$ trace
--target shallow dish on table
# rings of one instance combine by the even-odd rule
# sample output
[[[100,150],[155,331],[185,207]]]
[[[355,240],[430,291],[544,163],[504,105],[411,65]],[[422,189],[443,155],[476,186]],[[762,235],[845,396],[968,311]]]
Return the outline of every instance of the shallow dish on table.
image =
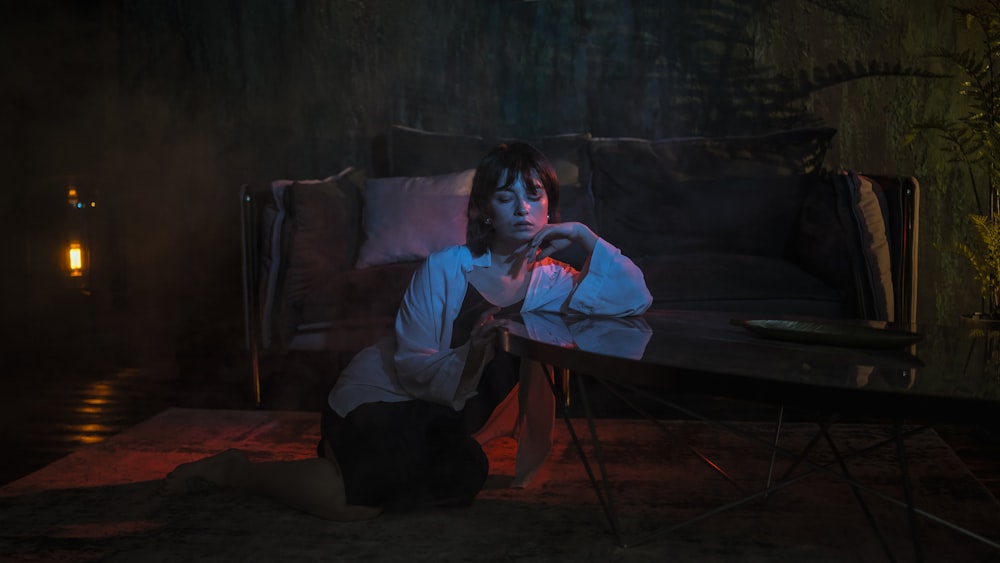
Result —
[[[877,326],[831,322],[795,320],[761,319],[733,319],[733,323],[742,326],[750,331],[767,338],[805,343],[867,348],[899,348],[919,342],[923,337],[920,333],[912,332],[889,326]]]

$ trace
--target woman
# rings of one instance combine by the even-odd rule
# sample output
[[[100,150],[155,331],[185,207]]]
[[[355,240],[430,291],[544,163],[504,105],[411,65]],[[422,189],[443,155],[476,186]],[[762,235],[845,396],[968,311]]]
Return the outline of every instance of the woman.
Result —
[[[628,316],[643,313],[652,302],[640,270],[617,250],[581,223],[549,223],[550,213],[556,213],[559,193],[556,175],[544,155],[528,143],[499,144],[483,158],[476,170],[469,202],[467,243],[433,253],[415,273],[397,314],[394,335],[359,353],[340,376],[324,413],[318,459],[251,464],[243,453],[233,450],[177,468],[168,478],[168,484],[183,491],[192,478],[223,486],[264,493],[313,514],[341,521],[374,517],[382,510],[405,510],[419,507],[468,504],[481,489],[488,473],[488,461],[474,435],[480,431],[520,379],[539,367],[493,350],[495,331],[511,322],[511,315],[526,311]],[[572,244],[580,244],[588,257],[580,272],[549,257]],[[538,465],[547,451],[547,442],[541,456],[536,454],[525,464]]]

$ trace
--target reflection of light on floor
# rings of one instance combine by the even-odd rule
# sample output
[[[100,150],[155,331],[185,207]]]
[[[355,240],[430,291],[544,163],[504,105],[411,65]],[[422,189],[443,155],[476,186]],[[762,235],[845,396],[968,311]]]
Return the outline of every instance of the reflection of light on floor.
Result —
[[[0,418],[0,443],[13,445],[13,455],[0,454],[0,485],[27,474],[71,453],[101,443],[170,406],[178,400],[177,375],[170,367],[137,368],[133,367],[98,369],[82,366],[78,368],[68,367],[58,372],[28,371],[18,378],[19,392],[13,393],[0,391],[0,410],[5,416]],[[6,421],[17,421],[14,425]]]
[[[67,425],[66,428],[74,432],[91,434],[92,433],[107,433],[112,432],[116,429],[105,424],[95,423],[88,423],[90,424]]]
[[[93,405],[105,405],[113,402],[108,399],[104,398],[87,398],[83,400],[83,403]]]
[[[71,434],[71,440],[78,443],[89,444],[100,442],[111,435],[117,432],[118,428],[98,423],[90,423],[92,424],[68,425],[67,428]]]
[[[102,441],[106,438],[105,436],[87,435],[78,435],[73,437],[74,441],[81,444],[85,444],[85,445],[98,443]]]
[[[117,402],[114,397],[118,390],[114,384],[115,380],[104,380],[91,383],[84,392],[84,396],[81,401],[83,405],[73,409],[78,413],[84,415],[84,419],[90,422],[66,426],[72,441],[81,444],[91,444],[100,442],[121,429],[117,425],[113,426],[106,423],[113,414],[106,408],[112,406]]]

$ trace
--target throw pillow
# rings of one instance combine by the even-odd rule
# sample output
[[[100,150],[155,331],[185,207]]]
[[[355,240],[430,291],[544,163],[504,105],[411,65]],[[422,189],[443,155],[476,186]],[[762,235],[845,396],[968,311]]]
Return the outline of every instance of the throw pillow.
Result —
[[[397,262],[422,260],[435,251],[455,244],[464,244],[466,237],[468,201],[474,170],[466,170],[461,172],[425,177],[396,177],[367,179],[364,197],[363,226],[364,237],[355,266],[358,269]]]
[[[283,293],[288,309],[287,326],[292,327],[302,322],[302,309],[304,301],[318,295],[326,295],[327,286],[336,281],[338,274],[349,270],[354,260],[360,232],[360,188],[364,182],[364,171],[358,171],[353,174],[346,172],[329,181],[317,183],[297,182],[285,191],[285,206],[288,213],[282,253],[285,257],[282,280]],[[320,305],[329,310],[330,317],[336,315],[339,302],[334,299]]]
[[[886,236],[892,263],[890,269],[892,275],[894,312],[893,322],[900,323],[906,326],[914,322],[916,313],[917,261],[919,233],[919,183],[916,178],[906,176],[865,174],[875,187],[880,201],[886,204],[883,214],[887,231]]]
[[[823,179],[814,183],[805,202],[800,216],[795,257],[795,262],[807,271],[829,282],[844,295],[847,315],[874,320],[895,321],[897,316],[891,252],[889,218],[886,214],[887,204],[882,188],[878,182],[852,171],[840,171],[824,175]]]
[[[850,193],[850,209],[857,227],[862,253],[864,272],[873,295],[874,320],[895,321],[894,292],[886,224],[887,220],[882,211],[886,208],[880,187],[865,176],[850,171],[847,176]]]
[[[272,182],[270,188],[256,193],[256,206],[260,207],[261,227],[258,258],[261,271],[259,300],[261,304],[261,339],[265,348],[275,343],[281,346],[287,344],[297,302],[310,287],[322,282],[321,278],[332,268],[344,268],[345,255],[352,246],[351,231],[356,231],[359,219],[350,220],[359,198],[357,184],[364,173],[349,168],[335,176],[320,180],[279,180]]]

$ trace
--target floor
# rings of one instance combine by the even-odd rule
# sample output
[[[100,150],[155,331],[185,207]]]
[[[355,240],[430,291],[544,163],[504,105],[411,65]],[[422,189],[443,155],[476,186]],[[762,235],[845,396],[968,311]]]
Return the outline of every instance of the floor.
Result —
[[[86,445],[99,442],[172,406],[198,408],[253,409],[247,378],[241,373],[211,369],[205,373],[181,375],[174,364],[163,362],[145,367],[114,367],[92,368],[69,367],[60,362],[33,362],[31,366],[4,373],[6,390],[0,395],[0,450],[6,452],[0,464],[0,486],[38,469]]]
[[[844,483],[818,475],[790,488],[680,528],[652,542],[627,549],[618,548],[565,426],[556,425],[552,456],[536,484],[523,490],[508,487],[517,456],[513,441],[502,439],[487,444],[492,474],[476,503],[459,511],[434,510],[384,516],[372,522],[330,523],[259,497],[229,494],[161,495],[158,478],[175,464],[234,446],[250,450],[258,460],[313,456],[318,421],[314,413],[193,409],[170,409],[118,435],[75,453],[20,482],[20,492],[0,500],[0,557],[24,561],[379,561],[388,563],[418,561],[549,561],[641,563],[676,561],[763,563],[794,561],[885,561],[875,536]],[[616,486],[615,509],[630,544],[663,524],[677,524],[710,508],[726,505],[762,485],[769,459],[758,445],[705,424],[669,421],[663,427],[618,420],[595,421],[603,440],[605,464]],[[961,460],[933,433],[920,433],[908,440],[920,508],[994,539],[1000,529],[1000,507],[964,470]],[[996,561],[997,550],[939,525],[921,526],[925,561]],[[868,505],[897,561],[913,561],[909,523],[898,506],[870,499]],[[874,455],[869,463],[851,465],[853,477],[896,499],[902,493],[893,481],[896,469],[886,456]],[[884,426],[835,425],[832,438],[847,449],[885,438]],[[813,424],[786,424],[782,442],[793,451],[803,447],[813,435]],[[733,477],[732,487],[691,450],[693,444]],[[771,424],[743,425],[741,429],[761,438],[770,435]],[[439,541],[443,528],[457,541]]]
[[[113,367],[114,361],[94,362],[105,367],[81,368],[79,363],[56,359],[33,359],[17,362],[4,373],[5,389],[0,396],[0,449],[5,452],[0,467],[0,485],[10,482],[89,444],[99,442],[172,406],[198,408],[253,409],[247,367],[238,359],[213,359],[147,362],[143,367]],[[996,498],[1000,498],[1000,436],[977,427],[941,426],[936,429]]]

